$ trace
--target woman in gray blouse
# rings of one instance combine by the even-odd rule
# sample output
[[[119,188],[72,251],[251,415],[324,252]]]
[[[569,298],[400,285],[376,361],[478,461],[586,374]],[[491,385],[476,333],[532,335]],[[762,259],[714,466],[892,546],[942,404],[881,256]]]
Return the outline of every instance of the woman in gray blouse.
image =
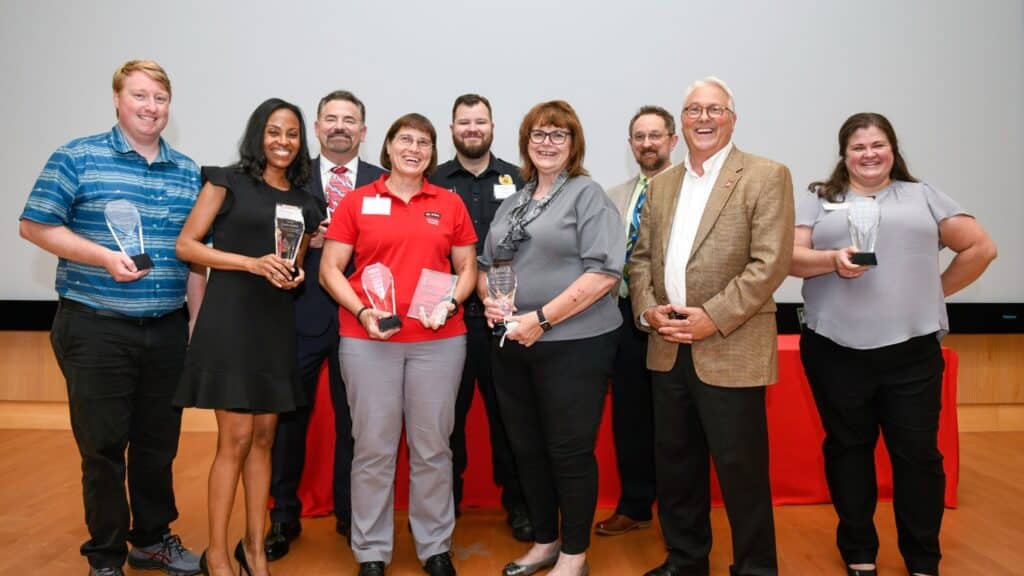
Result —
[[[944,299],[977,279],[996,255],[995,245],[983,228],[950,197],[911,176],[900,153],[894,129],[883,115],[862,112],[848,118],[839,131],[840,160],[828,180],[812,183],[797,205],[795,245],[790,274],[803,278],[806,326],[801,339],[801,356],[827,436],[823,447],[827,480],[838,517],[837,542],[849,575],[875,575],[878,540],[872,519],[877,498],[874,453],[879,431],[885,436],[894,474],[894,507],[900,550],[910,574],[938,575],[939,531],[942,516],[945,478],[937,444],[943,364],[939,341],[949,330]],[[877,265],[863,267],[850,261],[858,249],[852,245],[848,222],[851,203],[876,202],[879,214],[876,245]],[[958,254],[940,274],[939,251],[946,246]]]
[[[617,211],[600,186],[588,177],[583,165],[585,142],[579,119],[568,102],[555,101],[538,104],[525,115],[518,137],[526,186],[504,201],[494,218],[479,261],[481,271],[478,288],[489,323],[509,321],[505,339],[495,338],[492,357],[496,391],[535,533],[535,543],[527,553],[504,567],[504,576],[524,576],[552,566],[552,576],[575,576],[587,573],[586,552],[597,499],[597,468],[593,450],[622,317],[610,290],[617,285],[624,262],[625,237]],[[518,280],[512,318],[504,318],[498,303],[487,295],[487,273],[493,266],[510,264]]]

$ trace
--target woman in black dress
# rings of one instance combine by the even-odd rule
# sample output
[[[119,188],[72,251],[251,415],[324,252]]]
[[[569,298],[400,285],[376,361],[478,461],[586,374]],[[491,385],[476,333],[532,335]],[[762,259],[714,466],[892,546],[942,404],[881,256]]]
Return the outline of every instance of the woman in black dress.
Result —
[[[203,167],[204,186],[175,246],[179,259],[213,269],[189,346],[184,375],[175,399],[176,405],[216,409],[219,442],[209,477],[209,547],[200,564],[204,574],[230,574],[231,568],[227,541],[228,523],[240,475],[245,489],[246,537],[236,545],[233,555],[247,574],[268,574],[263,539],[271,470],[270,455],[278,413],[290,411],[304,403],[297,364],[292,290],[305,280],[301,264],[310,233],[323,218],[322,207],[302,189],[310,173],[303,118],[298,107],[277,98],[262,103],[251,115],[240,149],[240,162],[225,168]],[[295,264],[279,256],[276,249],[285,244],[275,238],[276,214],[282,204],[298,207],[303,214],[303,233]]]

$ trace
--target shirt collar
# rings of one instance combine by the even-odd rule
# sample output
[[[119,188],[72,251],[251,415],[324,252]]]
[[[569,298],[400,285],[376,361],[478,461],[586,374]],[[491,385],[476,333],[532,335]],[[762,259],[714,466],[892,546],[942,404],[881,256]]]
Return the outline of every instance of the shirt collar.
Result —
[[[331,160],[320,154],[320,167],[322,176],[328,176],[331,171],[337,166]],[[358,171],[359,156],[354,156],[350,161],[345,164],[348,173],[352,174],[354,181]]]
[[[123,133],[119,124],[115,124],[112,129],[109,136],[109,144],[114,151],[119,154],[136,154],[141,156],[132,146]],[[170,152],[170,148],[162,137],[159,137],[159,153],[152,163],[168,163],[177,164],[173,156]]]
[[[384,175],[373,182],[373,187],[374,193],[378,195],[383,195],[394,196],[390,190],[386,185],[387,175]],[[419,192],[412,199],[424,194],[431,196],[436,196],[439,191],[444,189],[430,184],[427,178],[423,178],[421,188]]]
[[[440,176],[448,177],[460,172],[474,177],[481,178],[490,174],[497,174],[501,171],[497,170],[496,163],[497,159],[493,152],[489,152],[489,161],[487,166],[483,172],[478,176],[474,175],[465,168],[463,166],[459,160],[458,156],[454,157],[449,165],[446,169],[447,173]]]
[[[710,157],[702,164],[703,172],[705,175],[718,173],[726,158],[733,148],[733,144],[731,139],[723,148]],[[687,173],[691,174],[695,177],[698,177],[691,164],[690,155],[688,150],[684,159],[684,163]]]

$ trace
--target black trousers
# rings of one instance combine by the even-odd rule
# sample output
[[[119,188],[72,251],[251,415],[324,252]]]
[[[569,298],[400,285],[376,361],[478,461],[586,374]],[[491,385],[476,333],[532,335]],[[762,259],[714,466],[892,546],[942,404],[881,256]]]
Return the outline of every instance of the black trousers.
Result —
[[[624,321],[618,332],[618,340],[612,376],[612,422],[618,472],[621,482],[621,492],[616,512],[637,520],[650,520],[656,495],[654,460],[654,437],[652,395],[650,373],[646,368],[647,334],[636,327],[629,298],[619,298],[619,307]]]
[[[939,535],[944,503],[945,477],[937,442],[944,363],[939,342],[934,334],[917,337],[898,344],[869,350],[847,348],[806,329],[801,338],[801,357],[826,433],[823,447],[827,482],[838,517],[837,544],[846,563],[874,563],[879,544],[873,521],[877,498],[874,453],[880,431],[884,436],[893,470],[893,502],[899,547],[908,571],[937,575],[940,556]]]
[[[335,445],[333,483],[334,511],[337,518],[346,522],[351,519],[351,466],[353,455],[352,423],[345,387],[341,374],[338,353],[339,335],[334,327],[317,337],[299,336],[297,348],[301,379],[310,403],[306,406],[293,412],[280,414],[272,454],[272,471],[270,493],[275,502],[270,514],[273,522],[292,522],[300,519],[302,507],[298,492],[306,457],[306,434],[316,395],[316,390],[322,365],[327,360],[331,396],[335,420]]]
[[[71,426],[81,456],[83,498],[90,539],[80,547],[92,567],[120,567],[126,559],[128,541],[138,548],[158,543],[178,516],[173,489],[172,466],[178,447],[181,413],[172,406],[172,398],[181,378],[187,342],[187,318],[183,310],[158,319],[130,320],[102,316],[80,304],[62,301],[57,311],[51,333],[51,344],[67,384]]]
[[[709,573],[708,561],[712,543],[710,516],[710,456],[714,461],[732,533],[733,556],[732,575],[778,575],[773,514],[769,478],[769,459],[764,387],[728,388],[708,385],[699,379],[694,368],[690,346],[680,344],[675,365],[669,372],[652,372],[654,410],[658,513],[669,554],[668,562],[688,574],[705,575]]]
[[[493,347],[494,375],[499,404],[519,470],[519,475],[537,543],[550,543],[562,536],[561,550],[568,554],[583,553],[588,547],[598,492],[598,472],[594,449],[618,333],[613,332],[586,339],[535,343],[530,349],[507,340],[503,348]]]
[[[457,511],[462,499],[464,482],[463,475],[468,465],[466,430],[467,416],[472,404],[475,387],[479,388],[488,420],[494,482],[501,487],[501,499],[504,509],[509,510],[523,507],[524,503],[515,462],[501,414],[498,408],[491,362],[491,330],[482,316],[467,316],[465,320],[467,328],[467,352],[455,406],[455,419],[450,441],[453,463],[453,487],[454,503]]]

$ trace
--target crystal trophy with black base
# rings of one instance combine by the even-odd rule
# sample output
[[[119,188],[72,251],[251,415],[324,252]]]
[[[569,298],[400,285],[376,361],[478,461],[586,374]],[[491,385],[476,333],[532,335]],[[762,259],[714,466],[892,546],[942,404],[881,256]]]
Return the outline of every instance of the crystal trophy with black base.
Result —
[[[851,262],[856,265],[867,266],[874,266],[878,264],[875,249],[880,219],[880,209],[876,200],[872,198],[862,197],[856,197],[850,204],[848,211],[848,221],[852,244],[858,251],[851,256]]]
[[[402,323],[400,316],[396,312],[394,278],[390,269],[382,263],[375,263],[366,267],[362,274],[362,284],[366,295],[373,309],[387,313],[388,316],[378,318],[378,327],[380,331],[385,332],[392,329],[401,327]]]
[[[493,265],[487,272],[487,287],[489,296],[499,305],[504,321],[495,323],[492,331],[494,336],[503,336],[509,330],[514,327],[515,323],[510,321],[514,308],[515,293],[517,288],[517,278],[510,264]]]
[[[275,235],[276,255],[294,265],[305,229],[304,218],[300,207],[287,204],[277,204],[275,211]]]
[[[120,199],[107,203],[104,209],[104,214],[107,225],[121,251],[131,259],[138,270],[151,269],[154,265],[152,259],[145,252],[142,228],[141,217],[135,205],[128,200]]]

